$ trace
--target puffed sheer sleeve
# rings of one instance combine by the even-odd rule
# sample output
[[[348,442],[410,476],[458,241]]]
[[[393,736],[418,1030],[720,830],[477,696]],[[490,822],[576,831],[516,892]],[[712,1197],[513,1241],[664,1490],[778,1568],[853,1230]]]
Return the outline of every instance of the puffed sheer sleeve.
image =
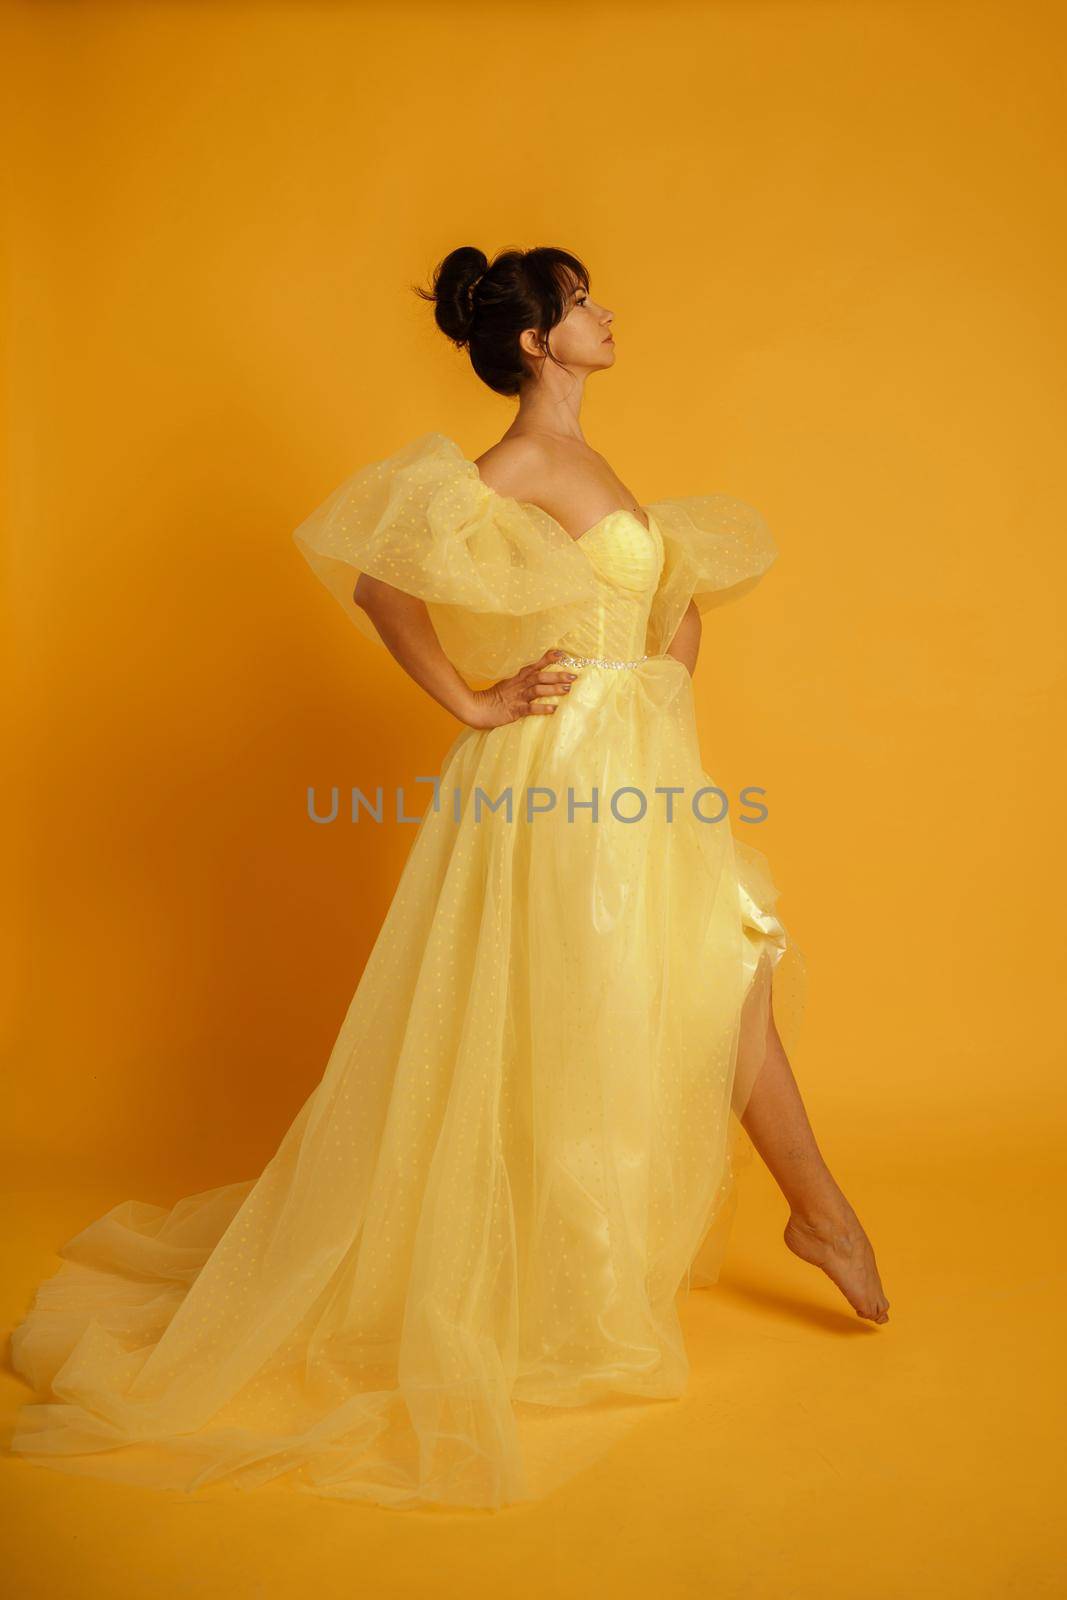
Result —
[[[446,435],[430,432],[384,459],[365,466],[345,481],[294,530],[293,538],[312,568],[366,638],[384,644],[370,618],[352,597],[359,573],[367,573],[423,600],[445,653],[465,677],[494,680],[510,675],[557,643],[597,595],[591,566],[572,538],[540,509],[499,494],[483,482],[477,468]]]
[[[692,599],[702,613],[714,605],[739,597],[751,589],[776,558],[777,548],[759,512],[742,501],[724,494],[659,501],[645,508],[656,520],[663,538],[665,559],[650,613],[646,648],[654,655],[666,651]]]

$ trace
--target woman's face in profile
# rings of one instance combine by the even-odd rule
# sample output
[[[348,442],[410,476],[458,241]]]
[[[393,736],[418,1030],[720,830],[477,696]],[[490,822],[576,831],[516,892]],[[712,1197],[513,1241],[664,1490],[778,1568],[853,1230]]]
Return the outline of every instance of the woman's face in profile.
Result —
[[[549,333],[549,348],[558,361],[573,369],[588,371],[611,367],[616,356],[611,326],[613,313],[594,299],[583,283],[572,280],[568,295],[567,308],[561,321]]]

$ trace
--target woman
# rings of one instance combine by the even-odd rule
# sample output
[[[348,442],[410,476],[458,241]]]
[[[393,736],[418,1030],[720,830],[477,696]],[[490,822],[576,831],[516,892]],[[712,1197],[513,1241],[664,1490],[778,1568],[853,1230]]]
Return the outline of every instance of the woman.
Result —
[[[323,1076],[259,1178],[187,1198],[169,1210],[132,1201],[93,1223],[63,1248],[65,1262],[12,1337],[16,1368],[51,1399],[22,1408],[13,1448],[55,1467],[189,1489],[220,1479],[248,1487],[285,1473],[308,1492],[396,1505],[501,1505],[539,1494],[605,1449],[616,1414],[586,1402],[683,1394],[688,1368],[675,1302],[682,1281],[714,1282],[726,1237],[741,1123],[789,1202],[788,1247],[829,1274],[861,1317],[884,1323],[888,1309],[867,1237],[817,1150],[770,1005],[797,954],[773,910],[776,894],[761,854],[733,837],[700,763],[691,686],[704,610],[754,584],[775,553],[758,515],[722,494],[640,505],[580,430],[585,377],[614,365],[612,314],[593,299],[583,263],[563,250],[504,251],[494,262],[466,247],[440,263],[431,292],[437,321],[494,391],[519,398],[512,427],[474,462],[443,434],[426,434],[343,483],[295,532],[301,550],[359,627],[462,723]]]

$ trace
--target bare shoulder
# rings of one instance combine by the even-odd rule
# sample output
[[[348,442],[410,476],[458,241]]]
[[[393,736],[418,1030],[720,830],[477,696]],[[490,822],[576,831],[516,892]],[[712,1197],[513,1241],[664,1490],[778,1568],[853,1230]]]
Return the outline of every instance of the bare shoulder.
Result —
[[[602,456],[582,440],[567,442],[531,435],[518,434],[504,437],[474,461],[485,484],[498,494],[541,509],[574,538],[578,538],[615,509],[622,507],[636,508],[636,501]]]
[[[505,496],[518,499],[527,499],[536,494],[538,485],[543,483],[553,464],[551,449],[544,441],[535,437],[521,436],[503,438],[474,460],[483,481],[492,489]]]

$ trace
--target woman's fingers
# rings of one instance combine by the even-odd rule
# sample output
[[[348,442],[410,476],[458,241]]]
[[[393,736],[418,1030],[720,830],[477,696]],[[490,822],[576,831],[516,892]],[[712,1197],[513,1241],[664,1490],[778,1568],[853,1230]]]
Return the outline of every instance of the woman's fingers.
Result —
[[[567,693],[578,675],[574,672],[546,670],[563,652],[554,647],[544,652],[541,658],[521,668],[508,683],[497,686],[514,720],[526,715],[551,715],[557,710],[554,700],[538,704],[534,702],[546,696],[561,696]]]
[[[545,702],[537,703],[540,696],[554,692],[558,689],[557,685],[547,686],[537,682],[533,682],[524,686],[522,692],[522,704],[519,714],[544,714],[555,711],[556,707],[554,703]]]
[[[528,664],[521,670],[520,675],[531,674],[543,676],[542,668],[553,666],[564,652],[554,648],[547,651],[536,661]],[[563,675],[574,676],[573,672]]]
[[[535,693],[548,693],[565,691],[571,687],[576,678],[576,674],[566,673],[551,673],[541,671],[534,680],[533,687]]]

